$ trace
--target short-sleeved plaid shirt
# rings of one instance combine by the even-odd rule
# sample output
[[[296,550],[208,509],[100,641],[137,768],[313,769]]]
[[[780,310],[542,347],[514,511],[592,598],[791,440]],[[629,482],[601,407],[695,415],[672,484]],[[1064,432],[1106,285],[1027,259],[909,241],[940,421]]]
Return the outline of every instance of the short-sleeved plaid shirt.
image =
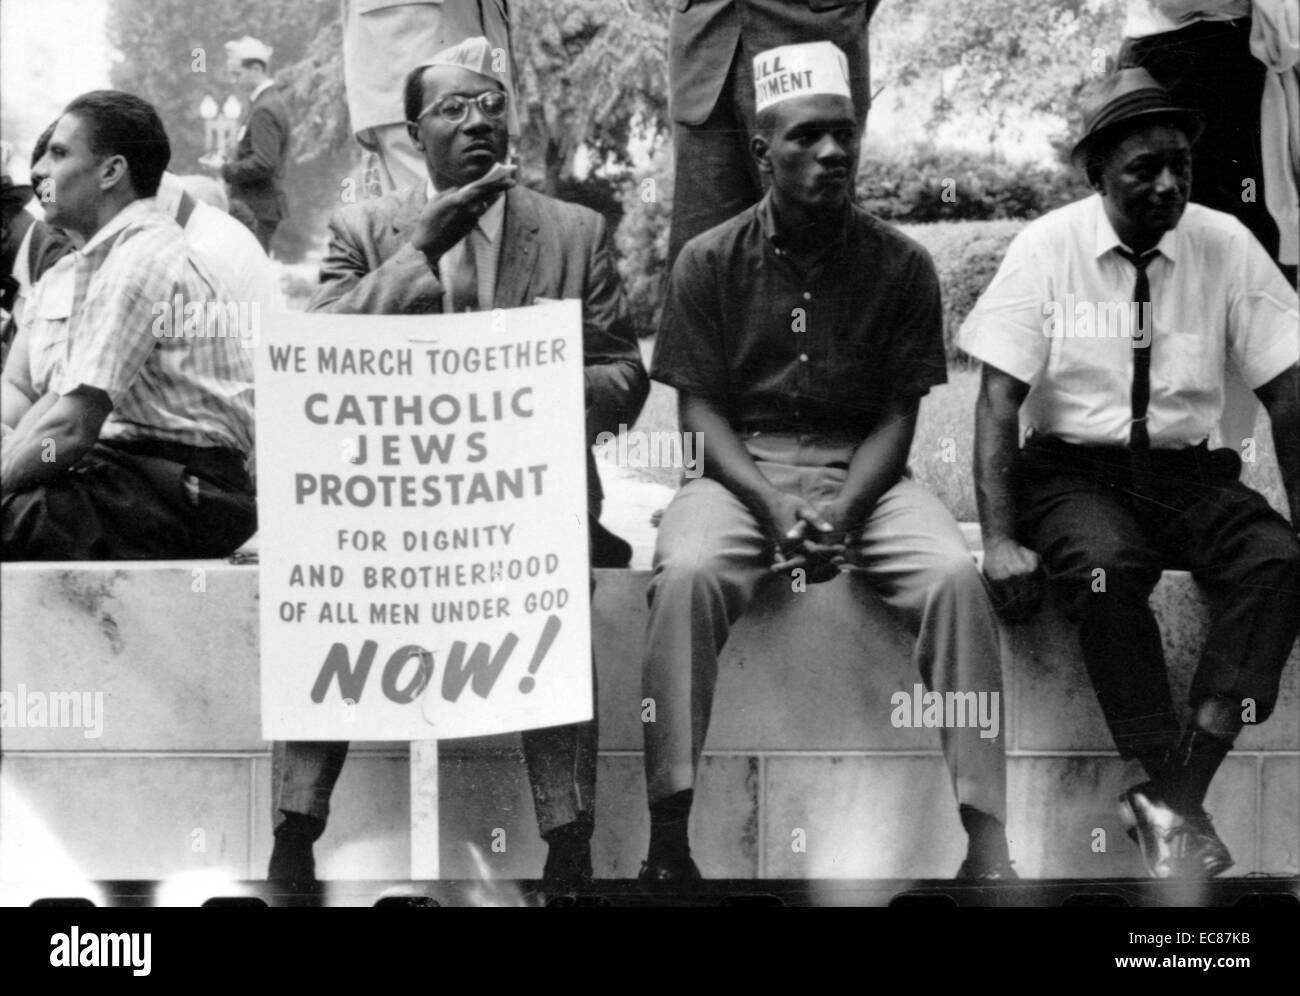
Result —
[[[37,284],[22,319],[29,336],[30,377],[37,392],[66,394],[83,385],[105,391],[114,406],[99,434],[102,441],[162,440],[198,447],[230,447],[247,454],[253,447],[253,376],[251,351],[243,346],[238,329],[222,323],[185,322],[187,305],[191,315],[215,313],[204,305],[226,299],[227,290],[192,257],[178,224],[154,209],[153,199],[136,200],[118,214],[80,250],[61,259]]]

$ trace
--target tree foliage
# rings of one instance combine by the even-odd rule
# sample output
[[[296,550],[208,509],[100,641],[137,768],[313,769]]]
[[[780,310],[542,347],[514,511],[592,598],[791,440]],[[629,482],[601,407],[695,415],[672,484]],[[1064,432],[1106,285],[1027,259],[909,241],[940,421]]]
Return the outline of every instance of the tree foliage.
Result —
[[[540,167],[544,172],[543,187],[553,194],[562,177],[572,176],[577,149],[586,145],[599,163],[629,164],[628,145],[638,126],[652,137],[665,130],[667,119],[667,5],[651,0],[529,0],[512,4],[512,33],[522,114],[521,157],[526,169]]]
[[[937,90],[928,112],[934,126],[963,115],[985,122],[991,135],[1004,129],[1018,114],[1046,114],[1070,123],[1077,121],[1078,96],[1085,85],[1113,67],[1123,20],[1123,5],[1109,0],[965,0],[958,6],[946,0],[891,1],[881,5],[872,32],[890,44],[877,49],[886,68],[876,79],[884,87],[916,88],[926,85]]]
[[[106,31],[118,57],[109,74],[113,86],[142,96],[157,108],[173,145],[173,160],[179,172],[193,172],[196,158],[204,152],[204,129],[197,109],[205,96],[212,96],[220,105],[235,89],[225,68],[224,42],[250,34],[274,48],[272,73],[282,79],[294,77],[295,63],[319,54],[315,44],[339,14],[337,0],[224,0],[220,3],[196,3],[192,0],[110,0]],[[312,113],[302,114],[305,106],[291,86],[289,97],[299,136],[314,122],[327,116],[321,109],[342,90],[340,57],[338,92],[326,85],[312,95]],[[298,158],[319,150],[295,142],[294,151]]]

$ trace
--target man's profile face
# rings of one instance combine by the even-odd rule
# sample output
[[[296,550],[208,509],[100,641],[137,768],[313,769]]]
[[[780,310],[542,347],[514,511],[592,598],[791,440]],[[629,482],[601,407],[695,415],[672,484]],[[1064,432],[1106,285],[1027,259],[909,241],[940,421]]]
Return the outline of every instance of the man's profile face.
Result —
[[[497,81],[458,67],[436,66],[426,69],[422,78],[423,96],[422,107],[427,110],[414,125],[408,125],[413,142],[424,154],[429,173],[438,191],[463,186],[485,175],[496,162],[504,162],[508,149],[507,115],[493,119],[485,115],[473,99],[486,92],[505,90]],[[431,107],[436,102],[453,95],[469,99],[468,114],[462,122],[452,123]]]
[[[64,114],[58,121],[45,152],[33,169],[33,178],[39,178],[41,188],[38,192],[41,197],[45,221],[49,224],[75,232],[93,231],[103,193],[101,189],[102,161],[91,153],[87,126],[76,114]]]
[[[858,157],[859,137],[852,102],[845,97],[827,94],[816,94],[785,100],[768,109],[771,133],[755,137],[754,148],[762,171],[770,174],[772,185],[786,202],[802,207],[812,215],[831,214],[842,210],[850,200]]]
[[[254,68],[248,68],[237,62],[230,62],[227,68],[233,83],[238,91],[247,95],[260,83],[260,73]]]
[[[1184,212],[1189,198],[1192,176],[1190,140],[1181,129],[1168,124],[1153,124],[1131,132],[1118,141],[1105,157],[1096,184],[1114,231],[1127,244],[1154,245],[1165,232],[1174,228]]]

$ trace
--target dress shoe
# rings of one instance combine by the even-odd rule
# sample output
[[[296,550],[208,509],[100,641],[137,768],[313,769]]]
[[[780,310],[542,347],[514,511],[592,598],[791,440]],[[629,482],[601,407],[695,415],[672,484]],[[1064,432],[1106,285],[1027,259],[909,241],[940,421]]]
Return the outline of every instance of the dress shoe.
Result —
[[[625,568],[629,566],[632,558],[632,547],[627,541],[609,531],[598,520],[592,519],[590,522],[591,566],[599,568]]]
[[[1188,839],[1187,848],[1189,855],[1195,855],[1193,867],[1187,873],[1209,878],[1218,875],[1230,868],[1234,863],[1229,851],[1214,829],[1210,816],[1202,811],[1198,814],[1185,816],[1185,834]]]
[[[956,881],[973,883],[994,882],[1001,882],[1019,880],[1019,876],[1013,867],[1015,862],[1008,860],[988,861],[969,855],[963,862],[956,876]]]
[[[268,880],[291,892],[310,892],[319,884],[315,876],[314,859],[311,841],[292,834],[276,834],[268,871]]]
[[[1228,850],[1214,830],[1210,817],[1202,812],[1183,816],[1158,797],[1149,782],[1130,789],[1119,797],[1119,814],[1128,834],[1140,847],[1149,874],[1155,879],[1165,879],[1179,877],[1212,877],[1227,869],[1233,863]]]
[[[644,885],[662,888],[672,888],[702,881],[702,875],[688,852],[679,856],[650,858],[643,862],[637,878],[638,882]]]
[[[580,895],[590,890],[593,879],[593,872],[590,845],[586,840],[579,842],[554,843],[550,845],[541,883],[541,891],[548,896],[571,895]]]

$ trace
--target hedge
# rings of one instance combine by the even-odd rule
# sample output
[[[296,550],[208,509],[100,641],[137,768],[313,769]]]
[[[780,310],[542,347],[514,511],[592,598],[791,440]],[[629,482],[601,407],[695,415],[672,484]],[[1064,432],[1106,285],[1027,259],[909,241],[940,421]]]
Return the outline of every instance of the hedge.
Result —
[[[1022,220],[942,222],[919,225],[898,225],[901,230],[922,244],[932,255],[939,276],[943,300],[945,349],[950,363],[964,366],[966,359],[954,343],[961,324],[995,274],[1010,242],[1026,223]]]

